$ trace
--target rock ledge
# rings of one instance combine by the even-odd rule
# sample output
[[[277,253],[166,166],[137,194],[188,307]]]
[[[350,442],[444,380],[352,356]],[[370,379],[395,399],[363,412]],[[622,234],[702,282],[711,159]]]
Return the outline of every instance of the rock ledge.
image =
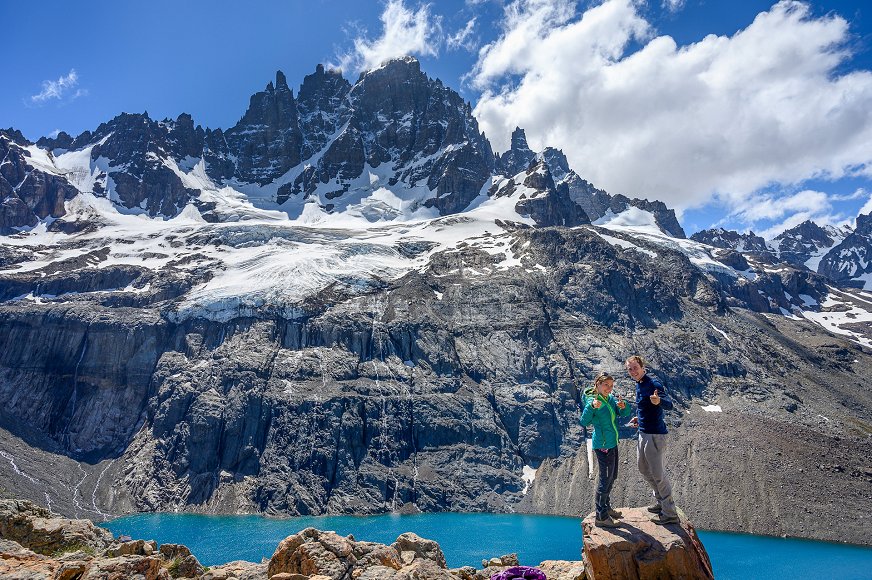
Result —
[[[595,526],[593,514],[588,515],[582,523],[584,537],[583,558],[589,580],[682,579],[714,579],[712,567],[708,556],[691,522],[679,511],[681,523],[663,526],[650,522],[651,514],[644,508],[619,508],[624,514],[619,528],[603,528]]]

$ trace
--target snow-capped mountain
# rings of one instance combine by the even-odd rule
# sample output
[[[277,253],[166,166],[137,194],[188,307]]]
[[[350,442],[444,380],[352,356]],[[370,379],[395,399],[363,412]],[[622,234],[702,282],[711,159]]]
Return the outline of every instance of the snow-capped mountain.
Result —
[[[722,228],[716,228],[714,229],[702,230],[691,235],[692,240],[719,248],[728,249],[743,253],[766,254],[771,251],[764,238],[756,235],[752,231],[748,233],[741,233],[731,230],[726,230]]]
[[[717,466],[741,464],[762,478],[792,470],[771,470],[783,448],[805,472],[802,481],[754,486],[725,525],[715,507],[735,500],[730,470],[708,469],[709,484],[680,473],[677,490],[703,526],[787,533],[808,521],[801,507],[814,502],[827,518],[839,515],[818,499],[848,493],[851,504],[868,512],[870,499],[851,486],[851,473],[817,475],[821,455],[833,453],[835,437],[866,450],[853,433],[868,423],[872,402],[864,381],[872,366],[872,295],[845,283],[864,275],[869,223],[862,217],[851,235],[811,236],[809,226],[775,243],[724,231],[687,239],[673,212],[662,203],[609,194],[579,177],[558,149],[531,150],[522,129],[514,131],[511,149],[497,157],[459,94],[423,73],[415,59],[399,59],[365,73],[354,83],[319,66],[294,93],[281,73],[253,98],[238,124],[228,129],[202,129],[187,115],[156,122],[144,114],[122,114],[91,132],[30,143],[14,130],[0,132],[0,432],[5,449],[0,474],[18,490],[72,513],[107,514],[135,510],[183,510],[301,514],[424,510],[533,510],[560,514],[590,501],[564,502],[568,486],[580,442],[579,391],[600,370],[620,372],[625,356],[642,351],[672,390],[679,410],[669,417],[681,455]],[[702,407],[723,406],[733,443],[721,445],[724,423]],[[51,468],[60,457],[82,476],[72,483]],[[642,502],[643,484],[628,477],[628,499]],[[763,433],[766,448],[749,456],[745,442],[757,442]],[[817,273],[807,267],[823,251]]]
[[[488,142],[480,132],[469,107],[457,93],[423,74],[416,59],[395,60],[365,74],[353,86],[338,73],[319,67],[305,78],[296,99],[281,71],[265,90],[253,95],[248,109],[237,125],[225,131],[194,127],[191,117],[183,114],[176,120],[152,121],[147,114],[122,116],[74,139],[62,133],[55,139],[42,139],[30,152],[39,169],[68,179],[77,189],[110,199],[121,211],[145,212],[151,216],[176,217],[189,202],[197,206],[206,219],[218,221],[242,217],[211,214],[226,209],[214,200],[216,193],[231,188],[258,209],[282,211],[293,219],[306,212],[349,213],[376,221],[419,213],[430,217],[457,212],[467,207],[489,181],[496,160]],[[32,220],[8,220],[4,227],[33,226]],[[383,202],[387,187],[401,207]]]
[[[836,227],[831,225],[821,226],[808,220],[783,232],[771,240],[765,240],[751,232],[744,234],[720,228],[699,231],[692,235],[690,239],[719,248],[733,250],[773,264],[781,262],[822,274],[837,284],[862,287],[865,281],[861,279],[865,266],[862,256],[864,244],[869,242],[863,234],[853,237],[849,245],[855,246],[855,252],[850,252],[846,246],[841,258],[835,261],[833,251],[854,233],[849,226]],[[858,226],[869,217],[860,215],[857,219]]]
[[[850,232],[849,228],[838,228],[834,226],[822,227],[808,220],[779,234],[772,242],[773,250],[780,259],[788,263],[815,271],[819,271],[818,267],[821,260],[830,250],[841,242]]]
[[[870,249],[872,249],[872,214],[857,216],[855,229],[851,232],[839,232],[842,237],[836,238],[837,242],[820,260],[817,271],[823,275],[841,284],[867,289],[872,289],[872,265],[870,265]]]

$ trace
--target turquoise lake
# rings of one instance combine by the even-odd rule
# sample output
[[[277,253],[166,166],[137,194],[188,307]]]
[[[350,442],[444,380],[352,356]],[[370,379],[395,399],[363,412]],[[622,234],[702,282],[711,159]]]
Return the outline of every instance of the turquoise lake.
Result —
[[[439,543],[445,554],[449,567],[468,565],[480,567],[483,559],[517,551],[521,564],[534,565],[546,559],[579,560],[582,544],[580,518],[511,514],[441,514],[305,517],[285,519],[266,518],[258,516],[211,516],[191,514],[142,514],[120,518],[101,524],[116,534],[126,534],[136,538],[153,539],[160,543],[179,543],[187,545],[203,565],[210,566],[236,560],[259,561],[270,556],[283,538],[310,526],[344,535],[353,534],[356,539],[390,544],[403,532],[410,531]],[[872,548],[803,540],[776,538],[719,532],[699,531],[718,579],[872,579]]]

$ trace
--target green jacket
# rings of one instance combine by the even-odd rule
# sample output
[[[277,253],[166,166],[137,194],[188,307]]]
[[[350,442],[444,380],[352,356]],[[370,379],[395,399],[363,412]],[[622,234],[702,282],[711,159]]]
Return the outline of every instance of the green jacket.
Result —
[[[624,417],[628,416],[633,412],[628,402],[622,410],[618,408],[616,399],[611,395],[606,398],[599,394],[595,396],[604,403],[598,408],[594,408],[592,404],[594,400],[595,389],[591,387],[584,391],[583,400],[584,406],[579,422],[584,426],[593,425],[594,429],[592,445],[596,449],[610,449],[616,447],[618,443],[618,434],[617,417]]]

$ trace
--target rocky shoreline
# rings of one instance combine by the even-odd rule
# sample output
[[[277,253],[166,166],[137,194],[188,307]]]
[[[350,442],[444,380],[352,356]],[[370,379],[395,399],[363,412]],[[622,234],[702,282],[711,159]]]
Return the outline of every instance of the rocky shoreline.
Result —
[[[0,500],[0,577],[21,580],[108,580],[126,578],[149,580],[168,580],[172,578],[191,578],[201,580],[489,580],[495,577],[513,578],[513,569],[520,565],[516,553],[483,561],[481,570],[470,566],[449,569],[439,544],[409,532],[401,534],[392,545],[357,540],[351,535],[343,537],[333,532],[307,528],[282,540],[271,558],[260,563],[236,561],[208,568],[202,566],[186,546],[122,537],[118,538],[89,520],[63,518],[27,500]],[[682,517],[681,525],[662,527],[649,522],[643,509],[626,509],[622,528],[607,530],[595,527],[591,516],[583,522],[584,548],[582,561],[547,560],[535,566],[550,580],[583,580],[650,577],[713,578],[709,559],[691,523]]]

